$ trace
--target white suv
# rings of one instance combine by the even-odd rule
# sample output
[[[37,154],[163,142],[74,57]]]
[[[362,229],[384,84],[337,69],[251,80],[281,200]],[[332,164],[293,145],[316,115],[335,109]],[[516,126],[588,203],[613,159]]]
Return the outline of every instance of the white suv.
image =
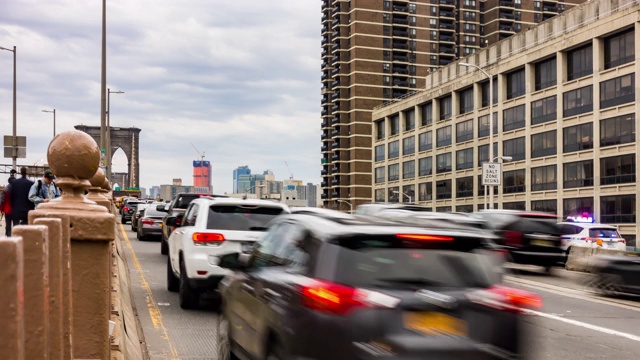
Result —
[[[220,280],[230,271],[218,266],[221,256],[233,253],[246,252],[250,250],[254,242],[260,239],[266,230],[269,222],[281,214],[290,213],[290,209],[284,204],[266,200],[202,197],[192,201],[183,215],[167,218],[167,225],[178,226],[171,234],[168,240],[169,252],[167,267],[167,289],[172,292],[179,292],[180,306],[184,309],[190,309],[198,306],[200,295],[206,292],[216,292]]]
[[[619,233],[616,227],[609,225],[594,223],[566,222],[562,222],[558,224],[560,226],[562,235],[562,248],[567,254],[572,246],[591,247],[600,247],[608,249],[622,250],[626,250],[626,242]]]

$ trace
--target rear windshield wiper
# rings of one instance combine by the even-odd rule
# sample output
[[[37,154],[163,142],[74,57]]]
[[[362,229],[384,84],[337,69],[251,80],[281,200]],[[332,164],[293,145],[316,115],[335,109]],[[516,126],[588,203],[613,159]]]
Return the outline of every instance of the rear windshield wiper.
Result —
[[[400,277],[394,278],[380,278],[374,279],[374,281],[393,284],[411,285],[424,286],[442,286],[442,283],[426,279],[408,277],[404,278]]]
[[[267,227],[255,226],[249,227],[249,230],[252,231],[263,231],[267,230]]]

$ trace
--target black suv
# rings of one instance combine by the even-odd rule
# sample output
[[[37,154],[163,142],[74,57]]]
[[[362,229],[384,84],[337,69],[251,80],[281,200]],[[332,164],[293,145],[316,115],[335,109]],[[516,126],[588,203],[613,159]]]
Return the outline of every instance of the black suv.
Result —
[[[130,200],[123,204],[123,205],[121,209],[121,223],[126,225],[127,221],[132,221],[132,217],[136,211],[138,205],[143,203],[136,200]]]
[[[298,211],[275,219],[264,236],[248,254],[230,254],[219,259],[221,266],[235,270],[221,281],[219,289],[222,300],[217,342],[220,359],[313,359],[342,360],[383,358],[392,359],[508,359],[521,358],[523,338],[523,308],[541,306],[540,298],[530,293],[501,285],[500,255],[495,255],[491,241],[478,236],[477,228],[437,221],[421,222],[419,226],[371,217],[359,217],[326,211]]]

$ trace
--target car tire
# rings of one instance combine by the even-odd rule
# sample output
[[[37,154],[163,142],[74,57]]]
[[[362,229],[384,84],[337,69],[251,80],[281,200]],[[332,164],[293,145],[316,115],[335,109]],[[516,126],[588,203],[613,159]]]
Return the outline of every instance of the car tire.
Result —
[[[218,323],[217,336],[217,352],[220,360],[238,360],[238,356],[234,355],[231,349],[230,329],[230,325],[226,317],[223,312],[221,312]]]
[[[162,236],[161,241],[161,254],[164,255],[168,255],[168,244],[166,240],[165,241],[164,236]]]
[[[167,290],[174,293],[179,291],[180,289],[180,278],[176,277],[172,269],[170,257],[168,255],[167,260]]]
[[[126,219],[123,217],[121,217],[121,222],[122,224],[126,224]]]
[[[145,236],[141,234],[140,230],[138,228],[138,231],[136,233],[137,239],[141,241],[144,241],[145,240]]]
[[[198,292],[189,285],[185,267],[184,266],[184,262],[180,261],[180,266],[179,291],[179,303],[181,308],[186,310],[190,309],[194,309],[198,307],[200,297]]]

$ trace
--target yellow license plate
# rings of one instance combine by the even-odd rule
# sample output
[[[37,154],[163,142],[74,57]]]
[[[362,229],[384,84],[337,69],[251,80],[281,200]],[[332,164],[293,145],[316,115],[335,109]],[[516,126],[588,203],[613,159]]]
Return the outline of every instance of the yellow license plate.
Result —
[[[531,240],[531,245],[542,246],[553,246],[553,242],[552,241],[542,240]]]
[[[406,312],[403,319],[405,328],[419,332],[428,335],[444,335],[467,336],[467,323],[464,321],[439,312]]]
[[[159,223],[160,228],[164,227],[163,226],[163,223]]]

